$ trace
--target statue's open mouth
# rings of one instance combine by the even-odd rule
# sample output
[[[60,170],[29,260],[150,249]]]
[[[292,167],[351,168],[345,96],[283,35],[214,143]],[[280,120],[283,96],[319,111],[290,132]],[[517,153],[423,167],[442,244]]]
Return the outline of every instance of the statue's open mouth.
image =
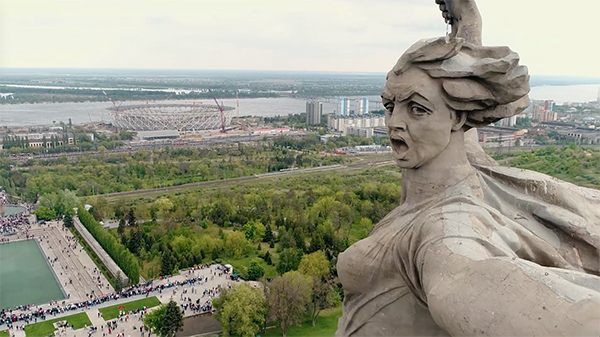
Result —
[[[392,147],[394,151],[394,157],[399,160],[403,160],[405,155],[407,152],[409,148],[407,144],[403,139],[399,138],[392,138],[391,141]]]

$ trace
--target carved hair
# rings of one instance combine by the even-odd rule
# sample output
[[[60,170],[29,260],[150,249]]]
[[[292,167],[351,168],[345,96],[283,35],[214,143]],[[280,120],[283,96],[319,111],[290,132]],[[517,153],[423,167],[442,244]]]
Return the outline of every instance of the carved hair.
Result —
[[[431,77],[441,80],[445,100],[449,107],[458,112],[463,112],[467,113],[466,129],[473,127],[480,127],[517,114],[524,110],[529,104],[529,78],[527,67],[518,65],[519,55],[506,47],[484,47],[467,43],[461,38],[454,38],[448,41],[443,37],[418,41],[404,53],[388,76],[399,76],[410,68],[415,66],[423,70]]]

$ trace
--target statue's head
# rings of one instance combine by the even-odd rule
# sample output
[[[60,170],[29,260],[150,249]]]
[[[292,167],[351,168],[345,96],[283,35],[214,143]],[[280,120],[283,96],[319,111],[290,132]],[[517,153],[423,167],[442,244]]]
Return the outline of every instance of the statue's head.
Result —
[[[519,57],[507,47],[483,47],[464,43],[462,39],[453,39],[449,41],[443,38],[420,41],[407,50],[388,74],[381,100],[386,108],[386,124],[398,164],[404,168],[419,168],[447,148],[453,132],[461,133],[473,127],[484,126],[499,120],[519,113],[528,106],[529,78],[526,67],[518,65]]]

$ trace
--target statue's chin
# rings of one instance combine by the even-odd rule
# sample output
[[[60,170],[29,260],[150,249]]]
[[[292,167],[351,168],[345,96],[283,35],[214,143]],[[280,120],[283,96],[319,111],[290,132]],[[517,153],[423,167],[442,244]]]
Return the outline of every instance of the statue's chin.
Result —
[[[416,169],[417,167],[415,164],[410,162],[406,160],[403,160],[395,159],[396,165],[401,168],[404,169]]]

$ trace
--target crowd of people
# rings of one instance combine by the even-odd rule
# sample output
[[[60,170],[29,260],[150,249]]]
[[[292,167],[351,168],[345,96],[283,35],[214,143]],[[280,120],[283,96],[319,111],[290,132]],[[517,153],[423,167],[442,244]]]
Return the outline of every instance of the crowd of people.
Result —
[[[26,233],[30,227],[30,223],[28,217],[28,215],[31,210],[31,205],[18,205],[25,208],[26,212],[22,213],[9,215],[5,215],[4,213],[0,214],[0,235],[8,236],[16,234],[20,231]],[[5,191],[0,191],[0,204],[2,208],[7,205],[10,205],[10,201],[8,196]],[[10,238],[1,238],[0,242],[8,242]]]
[[[184,314],[188,309],[193,314],[205,313],[214,311],[210,300],[220,293],[221,285],[202,289],[202,285],[220,276],[224,276],[228,270],[219,264],[214,270],[211,265],[203,265],[192,268],[185,273],[186,280],[176,281],[169,281],[167,277],[162,277],[158,280],[132,286],[123,290],[109,294],[94,294],[93,291],[86,296],[86,300],[70,302],[70,295],[65,301],[53,301],[48,304],[35,306],[29,305],[18,306],[13,309],[0,309],[0,326],[5,325],[10,329],[21,330],[28,324],[41,321],[74,311],[83,310],[112,301],[116,301],[135,296],[143,296],[148,297],[153,293],[162,296],[164,290],[169,289],[168,296],[175,296],[177,289],[181,286],[181,295],[178,301]],[[13,234],[24,234],[26,238],[33,238],[41,242],[49,239],[47,235],[28,235],[31,228],[27,213],[0,217],[0,243],[9,241],[9,236]],[[63,253],[70,257],[71,252],[78,249],[78,243],[76,238],[68,235],[63,239],[58,241]],[[93,281],[98,281],[102,290],[102,284],[100,280],[100,271],[95,268],[91,271]],[[107,333],[114,336],[117,321],[113,321],[114,329],[107,325],[105,330],[102,325],[103,335]],[[0,204],[5,205],[10,203],[6,192],[0,191]],[[53,268],[59,257],[47,256],[48,262]],[[97,327],[89,327],[88,332],[92,334],[98,331]],[[204,269],[210,269],[209,273],[199,271]],[[188,293],[200,295],[191,297]],[[140,320],[144,313],[139,313]],[[169,292],[173,289],[173,295]],[[138,315],[137,311],[132,313]]]
[[[200,276],[193,276],[181,281],[169,282],[155,286],[152,281],[142,285],[135,285],[118,292],[97,297],[90,295],[90,299],[83,301],[72,303],[53,301],[48,308],[44,309],[28,305],[20,306],[10,310],[4,309],[0,310],[0,326],[5,324],[11,328],[16,328],[23,322],[27,324],[47,319],[48,317],[75,310],[84,309],[108,302],[139,295],[146,295],[147,298],[151,293],[156,292],[162,294],[163,290],[174,288],[174,294],[178,287],[200,285],[209,281],[208,277]],[[194,302],[189,296],[187,301],[181,305],[183,310],[191,309],[193,313],[198,313],[212,311],[212,306],[209,301],[220,292],[220,286],[204,290],[202,297],[208,297],[207,301],[201,304],[200,298]],[[192,292],[197,292],[196,287],[192,287]]]

